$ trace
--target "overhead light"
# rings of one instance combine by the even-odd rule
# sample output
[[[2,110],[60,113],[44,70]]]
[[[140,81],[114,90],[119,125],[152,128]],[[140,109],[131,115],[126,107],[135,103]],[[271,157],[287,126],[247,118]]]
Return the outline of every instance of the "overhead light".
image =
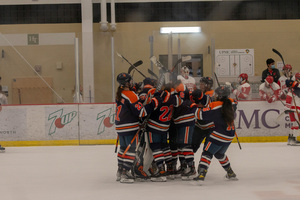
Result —
[[[177,33],[200,33],[201,31],[201,27],[161,27],[160,29],[160,33],[162,34]]]

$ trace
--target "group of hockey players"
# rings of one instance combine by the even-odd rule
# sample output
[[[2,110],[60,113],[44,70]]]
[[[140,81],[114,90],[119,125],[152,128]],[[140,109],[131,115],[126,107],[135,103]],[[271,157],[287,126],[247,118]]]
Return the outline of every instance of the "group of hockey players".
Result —
[[[296,138],[299,134],[298,130],[299,128],[299,115],[298,111],[300,108],[300,89],[299,85],[300,79],[300,74],[298,71],[294,76],[292,73],[292,66],[289,64],[284,65],[282,69],[282,76],[280,76],[279,70],[275,68],[275,62],[272,58],[268,58],[266,62],[267,66],[267,69],[263,71],[262,76],[262,83],[259,88],[259,93],[261,100],[265,100],[269,103],[272,103],[278,100],[281,101],[289,115],[290,121],[292,124],[288,138],[288,145],[300,145],[300,142]]]
[[[164,182],[168,178],[172,179],[179,177],[184,180],[204,181],[205,177],[213,156],[218,160],[227,173],[225,177],[230,180],[237,180],[236,176],[231,167],[226,152],[236,134],[234,124],[234,114],[237,107],[237,100],[247,100],[251,98],[251,87],[249,83],[247,74],[243,73],[238,76],[238,86],[227,82],[224,86],[220,86],[213,90],[213,79],[209,77],[201,77],[199,83],[199,90],[196,86],[195,80],[191,78],[187,67],[181,67],[181,74],[176,79],[156,89],[159,80],[145,78],[143,84],[133,85],[132,77],[126,73],[119,74],[117,78],[119,85],[116,97],[117,105],[115,123],[120,145],[117,157],[118,161],[117,180],[123,183],[133,183],[137,178],[148,179],[154,182]],[[284,100],[291,120],[294,124],[289,135],[288,144],[292,145],[299,143],[295,138],[299,125],[298,105],[300,94],[299,90],[300,73],[292,74],[292,65],[283,66],[283,77],[274,67],[274,59],[267,59],[268,69],[264,71],[262,75],[263,79],[259,89],[261,99],[271,103],[277,100]],[[204,140],[204,145],[200,161],[196,172],[194,156]],[[229,95],[233,95],[235,100],[231,99]]]
[[[188,85],[192,92],[187,87],[181,80],[174,80],[167,84],[156,88],[160,81],[157,81],[147,78],[143,81],[143,88],[139,91],[134,91],[134,87],[132,83],[132,77],[126,73],[121,73],[116,77],[119,85],[116,97],[117,108],[116,109],[115,124],[118,135],[120,146],[117,156],[118,161],[117,180],[123,183],[133,183],[137,178],[142,180],[149,179],[154,182],[165,182],[168,178],[172,179],[179,177],[184,180],[204,181],[205,177],[213,156],[218,160],[226,172],[226,178],[230,180],[237,180],[236,175],[232,169],[228,158],[226,152],[232,141],[235,136],[234,115],[237,105],[237,101],[229,98],[231,91],[229,86],[219,86],[213,91],[213,81],[211,77],[202,77],[200,80],[200,89],[196,88],[195,84]],[[200,161],[196,172],[194,157],[194,153],[198,151],[203,140],[204,145]],[[183,66],[181,74],[187,73]]]

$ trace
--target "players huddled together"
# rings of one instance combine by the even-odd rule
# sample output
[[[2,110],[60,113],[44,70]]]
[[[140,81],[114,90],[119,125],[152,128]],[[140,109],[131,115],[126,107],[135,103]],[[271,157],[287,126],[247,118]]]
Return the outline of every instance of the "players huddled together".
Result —
[[[199,88],[190,84],[185,85],[182,80],[187,71],[184,66],[181,71],[185,73],[182,77],[165,84],[160,88],[156,88],[159,80],[145,78],[142,84],[134,84],[131,75],[123,72],[116,77],[119,84],[116,96],[116,107],[115,124],[120,146],[117,156],[118,163],[117,180],[123,183],[132,183],[136,180],[150,180],[154,182],[164,182],[168,179],[180,178],[184,180],[193,180],[199,182],[203,182],[213,157],[217,159],[226,172],[225,178],[229,180],[237,180],[236,175],[233,171],[226,152],[236,134],[234,123],[234,118],[237,107],[237,100],[242,99],[248,100],[252,93],[247,74],[243,73],[238,76],[239,87],[229,83],[219,86],[213,91],[213,79],[209,77],[200,77]],[[259,88],[261,99],[271,103],[281,98],[285,98],[287,106],[290,110],[295,110],[295,98],[299,98],[299,88],[300,72],[292,78],[290,65],[285,65],[283,69],[286,80],[279,79],[280,85],[274,82],[274,77],[268,74]],[[198,167],[195,166],[194,156],[203,141],[204,145]],[[295,126],[289,136],[289,140],[295,141]],[[297,120],[294,112],[289,112],[291,119]],[[235,98],[230,99],[231,93]]]

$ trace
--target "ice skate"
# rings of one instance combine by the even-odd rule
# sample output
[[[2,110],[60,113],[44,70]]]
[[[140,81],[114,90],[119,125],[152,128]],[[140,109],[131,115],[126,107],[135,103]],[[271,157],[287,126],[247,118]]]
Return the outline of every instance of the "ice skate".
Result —
[[[187,167],[187,165],[184,161],[183,164],[182,162],[179,168],[175,173],[175,178],[180,178],[183,173]]]
[[[181,178],[183,181],[187,181],[192,180],[195,176],[196,172],[194,164],[192,166],[188,166],[184,171],[181,176]]]
[[[288,138],[287,145],[291,145],[292,135],[290,134],[289,133]]]
[[[123,169],[121,175],[120,179],[120,183],[134,183],[135,180],[134,175],[133,177],[130,171],[130,170]]]
[[[162,164],[161,165],[160,164],[154,174],[153,176],[152,174],[151,181],[156,182],[165,182],[167,181],[166,172],[163,164]]]
[[[121,178],[122,168],[121,166],[118,166],[118,169],[116,175],[117,179],[116,177],[116,181],[120,181]]]
[[[290,140],[290,144],[288,145],[293,146],[300,146],[300,141],[299,141],[295,138],[297,137],[291,136]]]
[[[3,153],[5,152],[5,148],[0,145],[0,152]]]
[[[235,173],[233,171],[231,167],[230,167],[226,170],[227,172],[226,176],[225,174],[225,179],[230,180],[234,180],[234,181],[238,180]]]
[[[193,179],[193,180],[198,182],[200,186],[201,185],[204,183],[204,182],[207,171],[207,170],[203,168],[199,168],[198,171],[198,176]]]
[[[167,178],[173,180],[175,179],[176,167],[176,163],[169,163],[171,164],[167,164],[167,170],[166,174]]]

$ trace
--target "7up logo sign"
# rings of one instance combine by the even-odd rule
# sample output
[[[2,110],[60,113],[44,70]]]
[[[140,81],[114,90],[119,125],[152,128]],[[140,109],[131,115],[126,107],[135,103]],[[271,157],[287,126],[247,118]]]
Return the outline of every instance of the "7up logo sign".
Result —
[[[97,119],[99,122],[98,130],[97,133],[98,135],[104,132],[106,127],[109,128],[113,126],[114,125],[114,121],[115,113],[112,112],[112,108],[108,108],[110,109],[107,109],[99,113],[98,112]]]
[[[49,114],[48,119],[49,122],[51,119],[51,123],[48,134],[51,135],[55,133],[56,132],[56,128],[62,128],[67,124],[71,122],[77,116],[77,112],[75,111],[70,112],[65,114],[63,113],[63,109],[61,109]]]

